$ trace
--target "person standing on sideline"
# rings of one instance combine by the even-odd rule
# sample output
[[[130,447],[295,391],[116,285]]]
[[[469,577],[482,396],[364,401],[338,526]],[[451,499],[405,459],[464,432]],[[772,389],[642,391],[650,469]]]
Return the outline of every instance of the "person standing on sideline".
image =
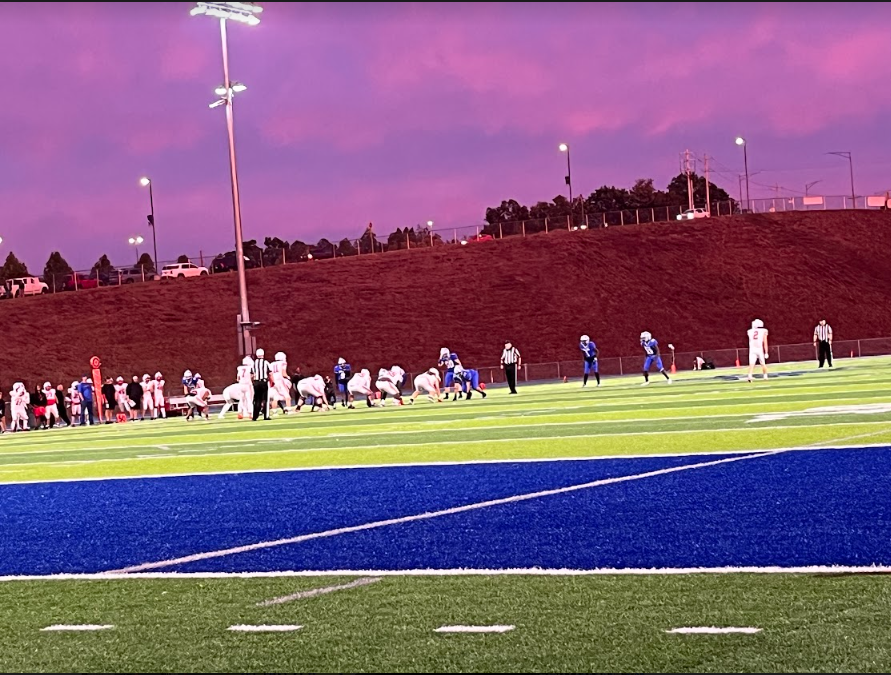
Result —
[[[270,366],[269,362],[265,360],[265,353],[263,349],[257,349],[253,365],[254,392],[253,409],[253,414],[252,421],[258,421],[261,411],[263,411],[264,420],[270,420],[268,400],[269,393],[268,382]]]
[[[816,349],[820,368],[824,368],[824,362],[828,362],[828,367],[833,368],[832,357],[832,344],[833,334],[832,329],[825,319],[821,319],[815,328],[813,337],[814,345]]]
[[[598,359],[599,350],[597,348],[596,343],[591,340],[588,335],[581,335],[579,347],[583,354],[584,362],[583,387],[586,387],[589,378],[589,374],[593,372],[596,380],[596,386],[600,387],[601,385],[599,372]]]
[[[747,381],[752,382],[754,369],[757,362],[760,362],[762,369],[763,379],[768,379],[768,372],[766,364],[766,360],[769,356],[768,339],[768,331],[764,326],[763,320],[758,319],[754,319],[747,333],[749,341],[749,367]]]
[[[93,410],[94,400],[94,388],[87,375],[81,377],[81,382],[77,388],[82,401],[82,406],[80,412],[80,426],[84,426],[87,420],[91,426],[95,423]]]
[[[511,395],[517,394],[516,388],[517,378],[517,373],[521,364],[521,358],[519,350],[512,346],[511,341],[506,341],[504,345],[504,349],[501,356],[500,365],[502,370],[504,370],[506,379]]]

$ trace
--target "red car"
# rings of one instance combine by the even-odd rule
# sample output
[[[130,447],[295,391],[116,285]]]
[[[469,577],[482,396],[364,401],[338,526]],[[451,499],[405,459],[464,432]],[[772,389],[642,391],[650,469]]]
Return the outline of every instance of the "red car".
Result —
[[[461,244],[464,245],[474,242],[493,241],[495,240],[494,236],[487,234],[481,234],[477,235],[474,235],[461,240]]]
[[[63,285],[63,290],[67,291],[91,289],[99,287],[99,280],[96,276],[78,273],[75,274],[66,276]]]

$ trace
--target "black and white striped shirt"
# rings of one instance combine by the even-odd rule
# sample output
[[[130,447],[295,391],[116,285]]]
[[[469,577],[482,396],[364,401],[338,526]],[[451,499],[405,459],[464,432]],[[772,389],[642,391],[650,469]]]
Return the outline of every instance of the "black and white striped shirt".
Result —
[[[520,354],[519,350],[514,347],[504,349],[501,358],[501,363],[504,365],[508,365],[517,364],[520,359]]]
[[[258,382],[268,380],[269,370],[269,362],[262,358],[254,361],[253,370],[254,379]]]
[[[815,327],[814,336],[814,340],[817,341],[827,342],[832,340],[832,327],[827,323],[824,325],[819,324]]]

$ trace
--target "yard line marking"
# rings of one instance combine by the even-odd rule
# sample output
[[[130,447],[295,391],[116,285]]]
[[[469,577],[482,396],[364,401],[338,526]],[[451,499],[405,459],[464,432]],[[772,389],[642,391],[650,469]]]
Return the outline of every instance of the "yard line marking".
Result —
[[[267,625],[263,624],[259,625],[247,625],[239,624],[239,625],[230,625],[227,630],[237,632],[290,632],[300,630],[304,627],[300,625]]]
[[[123,574],[167,567],[275,547],[346,534],[474,511],[490,507],[526,501],[598,487],[675,473],[775,455],[784,451],[770,451],[656,470],[643,473],[597,480],[585,483],[490,500],[419,514],[377,521],[291,537],[205,552],[159,561],[144,563],[110,571],[114,573]]]
[[[256,606],[261,607],[277,605],[296,600],[308,599],[335,592],[370,585],[382,581],[382,577],[363,577],[348,583],[324,587],[295,593],[290,595],[275,598],[257,603]]]
[[[683,627],[664,631],[669,634],[756,634],[762,632],[762,628],[748,627]]]
[[[515,576],[576,577],[595,576],[664,576],[745,574],[758,575],[840,575],[891,574],[891,565],[856,566],[826,565],[794,567],[769,566],[759,567],[661,568],[602,568],[584,569],[562,568],[465,568],[443,569],[375,570],[338,569],[334,570],[293,570],[242,572],[160,572],[122,573],[105,572],[93,573],[68,573],[44,575],[14,575],[0,576],[0,582],[35,581],[83,581],[215,579],[298,578],[359,577],[416,577]]]
[[[41,629],[42,632],[67,631],[92,631],[105,630],[114,628],[114,625],[84,624],[74,624],[72,625],[58,624],[45,627]]]
[[[619,455],[599,455],[556,457],[540,457],[427,461],[366,464],[351,464],[262,468],[249,468],[213,471],[185,472],[175,472],[159,474],[139,474],[116,476],[103,476],[5,481],[0,478],[0,490],[7,486],[55,483],[88,482],[119,480],[151,480],[173,478],[202,477],[263,473],[345,470],[476,465],[515,463],[526,463],[639,459],[650,458],[667,458],[746,454],[766,451],[765,447],[729,450],[707,450],[673,453],[654,453]],[[792,446],[769,449],[773,451],[808,451],[823,450],[827,451],[885,449],[891,448],[888,442],[851,446],[823,447],[814,445]],[[590,436],[574,436],[571,438],[587,438]],[[881,430],[877,435],[891,430]],[[17,466],[31,466],[26,464]],[[15,472],[22,473],[22,469]]]
[[[505,633],[515,629],[514,625],[468,626],[470,625],[454,625],[452,626],[441,626],[433,631],[437,633]]]
[[[817,449],[824,445],[842,443],[853,440],[875,436],[887,433],[891,430],[886,428],[871,432],[856,435],[833,439],[828,441],[821,441],[811,444],[806,447]]]

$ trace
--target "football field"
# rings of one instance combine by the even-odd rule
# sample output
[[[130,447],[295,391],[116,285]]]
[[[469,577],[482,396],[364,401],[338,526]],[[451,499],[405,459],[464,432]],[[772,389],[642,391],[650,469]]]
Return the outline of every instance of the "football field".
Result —
[[[518,397],[490,388],[488,398],[399,407],[280,416],[268,422],[172,419],[0,437],[0,499],[4,536],[0,544],[0,669],[7,671],[489,671],[886,671],[891,669],[891,581],[891,358],[841,359],[834,370],[818,371],[810,363],[775,366],[770,380],[746,383],[739,369],[681,374],[671,386],[657,376],[644,388],[639,377],[605,379],[601,389],[575,382],[522,386]]]

